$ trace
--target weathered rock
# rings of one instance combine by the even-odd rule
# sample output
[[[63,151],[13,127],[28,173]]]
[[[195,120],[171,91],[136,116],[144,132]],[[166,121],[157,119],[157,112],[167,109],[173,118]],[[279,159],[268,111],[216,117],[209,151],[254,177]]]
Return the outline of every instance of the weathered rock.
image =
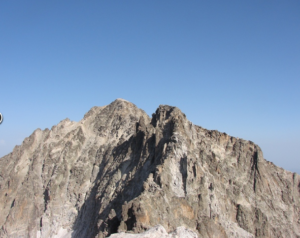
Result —
[[[194,232],[181,226],[181,227],[176,228],[176,230],[171,233],[168,234],[163,226],[159,225],[158,226],[151,228],[147,231],[139,234],[131,234],[123,232],[117,234],[113,234],[109,237],[112,238],[179,238],[177,237],[184,238],[198,238],[197,234]]]
[[[160,105],[151,120],[146,113],[131,103],[124,100],[119,99],[107,106],[92,108],[80,122],[73,122],[67,119],[48,130],[37,130],[12,152],[0,159],[0,237],[105,237],[117,232],[125,232],[141,233],[160,224],[165,228],[167,236],[181,225],[196,233],[200,237],[300,237],[300,178],[298,174],[286,171],[265,160],[259,147],[252,142],[232,137],[224,133],[208,130],[192,124],[178,108]]]

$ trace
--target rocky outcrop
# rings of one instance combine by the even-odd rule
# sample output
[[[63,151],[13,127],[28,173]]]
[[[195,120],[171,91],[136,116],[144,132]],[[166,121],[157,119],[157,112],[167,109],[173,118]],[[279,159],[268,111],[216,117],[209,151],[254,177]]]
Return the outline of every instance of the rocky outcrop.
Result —
[[[67,119],[52,128],[43,131],[38,129],[11,153],[0,159],[0,237],[105,237],[118,232],[142,233],[150,228],[161,224],[169,235],[181,226],[194,232],[201,238],[222,237],[300,237],[300,178],[298,174],[286,171],[265,160],[260,148],[252,142],[232,137],[224,133],[207,130],[191,123],[178,108],[161,105],[150,119],[145,112],[129,102],[119,99],[109,105],[102,107],[93,107],[80,122],[73,122]]]
[[[108,238],[179,238],[177,237],[184,238],[198,238],[197,234],[194,232],[190,230],[183,227],[180,227],[176,228],[176,230],[168,234],[163,226],[159,225],[158,226],[151,228],[145,232],[138,234],[131,234],[123,232],[117,233],[118,234],[113,234]]]

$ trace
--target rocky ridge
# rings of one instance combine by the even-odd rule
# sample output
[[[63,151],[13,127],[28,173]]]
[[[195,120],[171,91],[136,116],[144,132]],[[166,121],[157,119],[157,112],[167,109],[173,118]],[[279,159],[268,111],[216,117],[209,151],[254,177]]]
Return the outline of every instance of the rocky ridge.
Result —
[[[0,159],[0,237],[104,237],[108,236],[117,237],[115,233],[129,232],[141,233],[160,224],[166,231],[166,236],[173,234],[181,226],[203,238],[220,237],[300,237],[300,178],[298,174],[286,171],[265,160],[260,148],[252,142],[232,137],[224,133],[204,129],[191,123],[178,108],[164,105],[159,106],[151,118],[143,111],[128,101],[117,99],[109,105],[102,107],[93,107],[80,122],[73,122],[68,119],[61,121],[58,125],[46,130],[36,130],[9,154]]]

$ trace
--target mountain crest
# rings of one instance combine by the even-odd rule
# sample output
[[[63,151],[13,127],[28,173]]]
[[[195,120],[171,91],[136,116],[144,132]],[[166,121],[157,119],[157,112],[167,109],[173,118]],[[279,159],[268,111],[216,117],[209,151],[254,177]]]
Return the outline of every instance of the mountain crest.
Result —
[[[151,118],[142,110],[124,99],[117,99],[109,105],[90,109],[78,123],[66,119],[50,129],[37,130],[9,154],[0,159],[0,237],[105,237],[121,231],[139,233],[161,224],[165,230],[165,234],[180,231],[179,226],[184,226],[200,238],[219,237],[300,237],[300,231],[300,179],[299,175],[284,170],[265,160],[259,147],[252,142],[232,137],[224,133],[204,129],[191,123],[178,108],[161,104]]]

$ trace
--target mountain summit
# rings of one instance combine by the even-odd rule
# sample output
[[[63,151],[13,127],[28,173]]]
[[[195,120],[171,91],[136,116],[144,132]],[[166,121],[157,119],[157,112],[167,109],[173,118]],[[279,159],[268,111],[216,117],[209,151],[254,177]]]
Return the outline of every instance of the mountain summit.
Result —
[[[49,130],[36,130],[9,154],[0,159],[0,237],[87,237],[105,237],[118,232],[142,233],[150,228],[159,226],[168,233],[184,229],[188,229],[200,238],[223,237],[300,237],[300,176],[278,167],[264,159],[261,149],[252,142],[232,137],[224,133],[204,129],[191,123],[178,108],[161,104],[150,119],[145,112],[126,100],[118,99],[106,106],[92,108],[80,122],[73,122],[67,118]]]

